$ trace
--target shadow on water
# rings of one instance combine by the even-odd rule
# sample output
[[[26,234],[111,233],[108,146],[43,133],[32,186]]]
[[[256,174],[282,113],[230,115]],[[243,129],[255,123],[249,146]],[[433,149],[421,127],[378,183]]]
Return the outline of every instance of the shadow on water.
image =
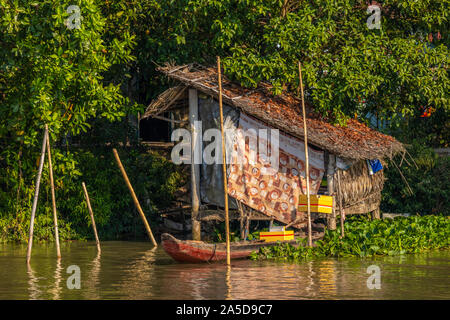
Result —
[[[224,263],[206,264],[183,264],[173,261],[161,248],[153,249],[150,243],[142,242],[103,242],[101,255],[97,250],[94,242],[75,242],[61,244],[62,259],[57,261],[54,246],[50,244],[35,244],[30,265],[25,263],[26,247],[22,245],[0,245],[0,299],[203,299],[450,299],[450,251],[435,251],[422,254],[361,259],[324,259],[295,263],[264,261],[236,260],[229,268]],[[369,289],[367,285],[368,274],[366,269],[373,264],[380,268],[381,289]],[[72,273],[67,273],[67,268],[74,265],[80,268],[81,289],[69,289],[66,282]]]

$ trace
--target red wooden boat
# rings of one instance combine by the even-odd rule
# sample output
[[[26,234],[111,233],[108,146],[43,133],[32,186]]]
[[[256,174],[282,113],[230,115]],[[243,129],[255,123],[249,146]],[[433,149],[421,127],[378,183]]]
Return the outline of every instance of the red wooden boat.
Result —
[[[162,246],[167,253],[175,260],[181,262],[197,263],[202,262],[210,262],[226,260],[226,243],[206,243],[201,241],[185,240],[179,240],[167,233],[163,233],[161,237],[162,241]],[[248,241],[234,242],[230,243],[230,259],[240,259],[248,257],[253,251],[257,251],[262,247],[274,246],[278,242],[266,242],[263,240],[259,240],[255,241]],[[295,239],[288,241],[282,241],[282,243],[289,243],[295,246],[298,245]],[[317,239],[321,236],[314,236],[313,238]]]

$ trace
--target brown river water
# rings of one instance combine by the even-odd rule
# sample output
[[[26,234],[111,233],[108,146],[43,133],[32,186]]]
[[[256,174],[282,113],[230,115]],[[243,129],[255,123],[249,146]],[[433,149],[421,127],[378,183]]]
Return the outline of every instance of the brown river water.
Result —
[[[26,245],[8,244],[0,244],[0,299],[450,299],[450,250],[436,251],[419,254],[369,259],[327,259],[296,263],[265,261],[237,260],[232,262],[231,269],[222,263],[208,264],[181,264],[174,261],[161,248],[153,249],[151,243],[143,242],[135,242],[112,241],[102,243],[101,255],[97,254],[95,242],[74,242],[61,244],[62,259],[57,262],[54,244],[34,244],[30,268],[26,263]],[[380,271],[380,289],[368,288],[367,281],[371,274],[367,273],[367,268],[372,265],[378,266]],[[69,274],[72,264],[79,267],[80,288],[68,288],[73,282],[73,269]]]

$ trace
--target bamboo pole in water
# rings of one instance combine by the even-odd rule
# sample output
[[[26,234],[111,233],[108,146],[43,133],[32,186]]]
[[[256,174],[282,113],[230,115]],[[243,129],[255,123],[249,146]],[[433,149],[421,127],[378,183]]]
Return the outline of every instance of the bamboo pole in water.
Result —
[[[27,249],[27,255],[26,260],[28,265],[31,258],[32,244],[33,240],[34,224],[35,216],[37,205],[39,193],[40,183],[43,166],[45,156],[46,144],[48,132],[48,128],[46,127],[44,132],[44,136],[43,140],[41,153],[39,167],[35,187],[35,191],[30,221],[29,237]]]
[[[142,209],[135,193],[124,168],[119,157],[117,150],[114,147],[113,151],[116,161],[120,169],[124,179],[130,192],[135,205],[140,215],[145,227],[148,234],[154,246],[157,247],[157,244],[146,218]]]
[[[309,172],[309,167],[308,144],[307,130],[306,119],[306,113],[304,99],[304,93],[302,80],[301,65],[302,63],[298,62],[299,73],[300,87],[301,91],[302,107],[303,116],[304,136],[305,154],[306,170],[305,174],[306,176],[307,198],[307,208],[308,230],[308,246],[312,247],[312,234],[311,219],[310,196]]]
[[[225,140],[224,129],[223,116],[222,93],[221,68],[220,57],[217,57],[218,76],[219,94],[220,123],[221,128],[222,144],[222,160],[224,191],[224,195],[225,217],[226,239],[226,245],[227,265],[230,265],[230,246],[229,225],[229,221],[228,198],[227,182],[226,167],[226,155]]]
[[[57,219],[56,200],[54,183],[53,172],[51,154],[50,142],[50,138],[48,132],[48,126],[46,123],[45,127],[47,134],[46,144],[47,148],[47,152],[49,167],[49,177],[51,187],[52,205],[53,214],[54,222],[55,238],[57,253],[57,257],[61,259],[60,244],[59,240],[58,221]]]
[[[100,242],[98,236],[97,230],[92,208],[90,202],[90,200],[86,186],[84,182],[82,182],[82,186],[84,193],[88,209],[89,213],[91,218],[92,226],[94,233],[97,247],[99,254],[101,251]]]

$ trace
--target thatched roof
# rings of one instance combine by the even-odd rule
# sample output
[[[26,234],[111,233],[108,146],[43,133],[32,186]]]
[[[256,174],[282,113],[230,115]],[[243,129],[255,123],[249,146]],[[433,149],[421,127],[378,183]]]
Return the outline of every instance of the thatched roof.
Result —
[[[314,112],[312,107],[307,104],[307,119],[308,141],[313,145],[343,158],[358,159],[392,158],[396,153],[404,150],[403,145],[394,138],[371,129],[355,119],[350,119],[345,127],[333,125]],[[303,139],[303,119],[301,115],[301,100],[287,92],[275,97],[271,92],[271,85],[262,82],[256,89],[247,89],[234,83],[223,77],[223,100],[225,104],[235,107],[260,120],[293,136]],[[150,104],[150,105],[142,118],[156,115],[166,110],[183,92],[185,87],[192,87],[215,98],[219,96],[217,69],[204,67],[199,65],[190,64],[182,66],[166,66],[157,68],[171,79],[179,81],[183,86],[177,86],[166,91]]]

